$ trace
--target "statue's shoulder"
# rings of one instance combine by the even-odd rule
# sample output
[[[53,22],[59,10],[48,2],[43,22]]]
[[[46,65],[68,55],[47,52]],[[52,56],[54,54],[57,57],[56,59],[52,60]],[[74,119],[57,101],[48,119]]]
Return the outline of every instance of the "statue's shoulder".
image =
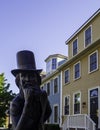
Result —
[[[47,92],[45,90],[41,90],[41,96],[40,100],[43,107],[44,107],[48,99]]]
[[[19,95],[19,94],[12,100],[12,104],[19,104],[23,102],[23,101]]]

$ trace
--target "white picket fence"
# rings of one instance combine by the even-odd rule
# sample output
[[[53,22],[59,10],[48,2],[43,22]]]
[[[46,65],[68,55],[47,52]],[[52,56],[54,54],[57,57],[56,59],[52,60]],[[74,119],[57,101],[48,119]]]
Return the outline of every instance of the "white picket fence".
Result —
[[[85,114],[80,114],[78,115],[72,115],[68,116],[66,120],[65,120],[63,125],[62,126],[62,130],[69,130],[71,128],[75,128],[75,130],[79,129],[78,128],[86,130],[95,130],[96,128],[95,129],[95,124],[89,116]]]

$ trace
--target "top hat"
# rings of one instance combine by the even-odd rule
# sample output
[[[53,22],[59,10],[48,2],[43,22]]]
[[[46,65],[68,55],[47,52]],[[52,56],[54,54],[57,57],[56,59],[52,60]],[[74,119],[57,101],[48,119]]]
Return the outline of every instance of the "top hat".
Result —
[[[15,69],[10,72],[15,76],[19,73],[26,72],[27,73],[31,73],[36,72],[40,74],[42,70],[43,69],[36,69],[35,58],[33,52],[26,50],[22,50],[24,51],[19,51],[17,54],[17,65],[18,69]]]

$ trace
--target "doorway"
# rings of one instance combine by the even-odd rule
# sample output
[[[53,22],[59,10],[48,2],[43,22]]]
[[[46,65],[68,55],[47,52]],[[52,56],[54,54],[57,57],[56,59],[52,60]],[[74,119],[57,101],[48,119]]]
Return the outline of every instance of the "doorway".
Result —
[[[96,123],[96,127],[98,127],[98,88],[97,88],[90,90],[90,116],[92,120]]]

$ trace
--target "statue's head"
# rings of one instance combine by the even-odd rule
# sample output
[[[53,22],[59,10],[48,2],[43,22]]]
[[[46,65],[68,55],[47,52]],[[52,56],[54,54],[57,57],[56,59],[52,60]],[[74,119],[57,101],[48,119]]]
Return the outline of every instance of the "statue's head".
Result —
[[[43,69],[36,69],[36,66],[35,59],[34,55],[32,51],[24,50],[23,51],[19,51],[17,54],[17,65],[18,69],[14,69],[10,72],[16,77],[17,74],[22,73],[36,73],[40,74],[42,70]]]
[[[32,82],[36,83],[38,79],[38,83],[40,84],[41,83],[41,79],[40,74],[42,70],[43,69],[36,69],[36,66],[35,59],[34,55],[32,51],[24,50],[23,51],[19,51],[17,54],[17,65],[18,69],[14,69],[10,72],[16,77],[15,83],[16,81],[17,86],[19,86],[19,81],[22,80],[23,82],[27,82],[34,83]]]

